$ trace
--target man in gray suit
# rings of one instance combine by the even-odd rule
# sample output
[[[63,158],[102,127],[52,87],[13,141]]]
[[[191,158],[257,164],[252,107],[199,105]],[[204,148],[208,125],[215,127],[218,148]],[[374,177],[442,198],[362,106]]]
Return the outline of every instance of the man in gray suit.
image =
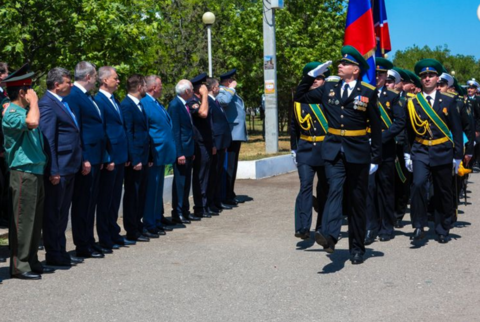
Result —
[[[234,190],[236,175],[237,171],[239,154],[241,146],[241,143],[247,141],[246,118],[244,102],[241,97],[237,94],[236,89],[237,83],[233,78],[236,73],[236,68],[220,76],[221,85],[217,100],[223,108],[230,126],[232,137],[232,141],[227,151],[226,192],[224,204],[233,206],[237,205],[239,201],[236,197]]]

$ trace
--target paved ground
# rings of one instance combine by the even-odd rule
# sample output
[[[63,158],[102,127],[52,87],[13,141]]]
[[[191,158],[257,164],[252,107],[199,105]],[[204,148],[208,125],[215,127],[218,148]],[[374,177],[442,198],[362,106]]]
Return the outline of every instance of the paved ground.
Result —
[[[350,265],[346,238],[341,239],[334,254],[329,256],[313,241],[301,242],[293,236],[293,219],[292,210],[298,186],[296,173],[258,181],[241,181],[236,192],[256,198],[231,211],[225,211],[221,216],[180,228],[157,240],[117,251],[101,260],[90,260],[72,269],[44,276],[43,281],[24,281],[7,279],[7,264],[0,264],[0,278],[5,279],[0,287],[0,321],[7,321],[356,321],[480,321],[480,263],[479,246],[480,242],[478,208],[480,173],[473,178],[477,185],[471,184],[473,206],[462,207],[459,227],[452,232],[454,240],[444,245],[438,244],[430,232],[427,246],[412,249],[407,236],[411,231],[410,226],[398,231],[395,239],[387,243],[376,242],[368,248],[367,259],[363,265],[355,266]]]

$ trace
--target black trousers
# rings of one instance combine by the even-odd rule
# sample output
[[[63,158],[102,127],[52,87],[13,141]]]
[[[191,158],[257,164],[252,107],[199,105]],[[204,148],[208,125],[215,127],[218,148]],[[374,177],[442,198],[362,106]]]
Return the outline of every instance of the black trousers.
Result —
[[[95,208],[97,201],[99,188],[100,170],[100,164],[97,165],[92,165],[90,173],[87,175],[82,175],[81,170],[76,174],[72,202],[72,208],[71,212],[72,220],[72,231],[74,243],[77,251],[86,252],[95,244],[94,232]]]
[[[394,208],[394,194],[395,166],[394,161],[383,161],[379,166],[378,170],[373,174],[369,176],[369,180],[367,206],[367,230],[371,230],[380,235],[394,236],[394,225],[396,218]]]
[[[44,214],[43,221],[43,240],[46,253],[46,257],[47,261],[70,262],[70,257],[67,253],[66,248],[66,241],[65,232],[67,228],[70,205],[71,205],[74,188],[75,178],[75,174],[67,176],[62,176],[59,183],[56,186],[51,183],[47,174],[44,179],[45,189]]]
[[[410,197],[410,188],[412,180],[412,174],[405,168],[404,153],[403,146],[396,145],[396,150],[398,159],[403,173],[407,181],[402,182],[398,174],[395,172],[395,192],[394,196],[395,200],[395,207],[396,219],[402,220],[406,212]]]
[[[368,187],[369,164],[356,164],[347,162],[343,153],[341,153],[332,161],[325,161],[325,170],[329,186],[329,190],[327,200],[323,214],[321,231],[324,236],[330,235],[336,242],[340,233],[342,222],[342,205],[345,186],[348,202],[348,208],[344,210],[348,215],[349,241],[349,249],[351,254],[359,253],[363,255],[365,251],[364,241],[366,232],[366,203]]]
[[[222,185],[222,178],[225,172],[224,167],[226,153],[225,149],[219,149],[215,155],[212,155],[212,160],[210,168],[209,181],[208,185],[207,200],[207,204],[209,207],[218,205],[221,203]]]
[[[186,161],[184,165],[179,165],[177,160],[173,165],[174,173],[172,188],[172,217],[177,217],[177,219],[179,215],[189,215],[189,196],[191,184],[192,173],[192,169],[193,157],[186,157]]]
[[[212,148],[201,145],[196,145],[195,150],[195,158],[193,161],[193,165],[192,184],[194,204],[194,213],[205,213],[209,211],[207,209],[208,205],[208,200],[207,196],[211,164],[212,160]]]
[[[238,166],[239,154],[241,146],[242,141],[232,141],[227,151],[227,158],[226,181],[226,185],[225,194],[226,200],[235,199],[236,195],[234,191],[237,171]]]
[[[452,164],[450,164],[432,167],[420,161],[413,161],[413,180],[411,190],[411,210],[412,224],[413,228],[423,228],[428,225],[427,214],[428,201],[427,198],[427,182],[430,174],[431,174],[434,193],[431,200],[434,213],[435,223],[435,231],[437,234],[448,235],[453,219],[453,200],[452,177]]]
[[[312,221],[313,185],[315,174],[317,175],[316,195],[318,206],[318,212],[315,230],[322,226],[322,217],[326,202],[328,193],[328,184],[325,172],[325,166],[314,166],[299,163],[297,166],[298,173],[300,181],[300,189],[296,199],[295,208],[295,231],[303,229],[310,229]]]
[[[99,243],[107,247],[111,247],[122,238],[120,235],[121,229],[117,222],[121,202],[125,167],[124,163],[120,164],[116,164],[112,171],[108,171],[105,167],[101,170],[99,196],[97,204],[97,232],[99,239]]]
[[[125,167],[125,179],[124,184],[125,192],[123,202],[123,221],[127,239],[135,239],[143,233],[143,227],[142,220],[146,197],[146,192],[148,176],[148,165],[143,165],[141,170],[134,170],[132,165]]]

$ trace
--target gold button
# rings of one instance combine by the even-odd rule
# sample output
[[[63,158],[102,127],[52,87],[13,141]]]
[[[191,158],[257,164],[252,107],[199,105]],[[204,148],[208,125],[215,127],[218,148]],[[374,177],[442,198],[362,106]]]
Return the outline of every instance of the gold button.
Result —
[[[344,126],[342,123],[341,125],[342,129]]]
[[[341,108],[343,111],[344,107],[344,106],[342,106]]]
[[[315,131],[318,129],[314,128]]]
[[[341,118],[345,117],[343,116],[345,115],[341,115]]]

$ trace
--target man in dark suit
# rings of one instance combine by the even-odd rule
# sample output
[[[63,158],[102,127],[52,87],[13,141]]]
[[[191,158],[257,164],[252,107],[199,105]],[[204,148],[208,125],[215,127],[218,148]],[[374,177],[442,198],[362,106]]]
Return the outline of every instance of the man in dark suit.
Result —
[[[367,229],[365,245],[371,245],[378,235],[380,241],[386,242],[394,238],[394,226],[396,221],[394,192],[395,176],[395,163],[397,163],[397,167],[401,167],[400,162],[396,156],[396,148],[395,137],[401,133],[405,128],[405,117],[404,108],[400,103],[400,93],[386,87],[387,71],[393,68],[393,64],[389,61],[379,56],[376,60],[376,81],[378,102],[382,123],[382,160],[377,171],[373,174],[369,176],[369,190],[367,202]]]
[[[189,208],[189,198],[191,179],[192,164],[194,156],[194,133],[192,119],[186,103],[194,95],[192,83],[188,80],[182,80],[177,83],[175,89],[177,96],[168,104],[168,111],[172,120],[174,137],[176,149],[176,161],[173,166],[174,170],[174,175],[172,191],[172,218],[174,222],[181,224],[183,223],[188,224],[193,220],[199,220],[199,218],[190,215]]]
[[[149,169],[147,182],[147,193],[143,218],[144,229],[152,234],[164,235],[166,231],[173,230],[164,224],[169,222],[164,218],[163,195],[164,187],[165,165],[174,163],[176,158],[175,145],[172,128],[172,122],[170,117],[163,105],[159,103],[158,98],[160,98],[162,93],[162,83],[160,77],[154,75],[146,77],[147,90],[147,94],[141,101],[147,118],[150,143],[150,154],[153,165]]]
[[[125,165],[128,159],[128,145],[124,125],[123,117],[120,108],[120,103],[114,98],[114,93],[118,88],[120,82],[116,71],[113,67],[107,66],[99,68],[98,75],[98,79],[100,83],[99,91],[95,97],[95,101],[103,112],[105,129],[107,137],[107,142],[106,149],[103,160],[103,168],[100,175],[99,194],[96,210],[97,210],[97,232],[99,239],[99,245],[103,248],[110,249],[117,249],[121,246],[135,245],[135,241],[128,241],[120,235],[121,229],[117,223],[118,216],[122,195]]]
[[[83,153],[81,170],[76,174],[72,205],[72,229],[73,239],[76,246],[76,250],[77,256],[87,258],[103,258],[104,256],[102,249],[95,245],[94,232],[95,207],[98,194],[98,190],[100,173],[106,141],[103,120],[102,112],[100,108],[93,100],[89,92],[95,88],[96,79],[97,73],[95,67],[90,62],[82,61],[77,64],[75,68],[75,81],[70,94],[65,99],[75,116],[81,134],[82,152]],[[106,248],[104,253],[110,253]]]
[[[343,46],[342,51],[342,56],[338,66],[338,75],[343,81],[327,81],[323,86],[308,92],[316,76],[322,73],[329,64],[323,64],[309,72],[298,86],[295,101],[306,103],[319,103],[323,105],[328,123],[328,132],[324,141],[322,155],[325,161],[325,169],[329,185],[329,191],[323,215],[321,232],[316,232],[315,239],[329,253],[333,252],[340,232],[344,212],[342,208],[344,189],[348,200],[348,207],[344,209],[348,212],[349,238],[349,246],[352,264],[359,264],[363,263],[365,231],[366,205],[368,186],[368,176],[376,171],[381,159],[381,126],[375,87],[360,81],[361,73],[369,70],[369,65],[360,53],[353,46]],[[369,121],[371,132],[371,144],[366,131],[367,126]]]
[[[208,208],[207,200],[208,182],[212,155],[216,153],[216,149],[213,144],[212,119],[211,114],[209,111],[208,90],[204,84],[207,77],[207,73],[203,73],[191,80],[194,91],[194,96],[186,103],[191,115],[194,128],[195,144],[195,157],[193,161],[193,166],[192,182],[194,205],[194,216],[201,218],[203,217],[207,218],[211,217]]]
[[[66,243],[65,232],[67,227],[69,211],[72,199],[75,177],[81,166],[82,156],[80,130],[75,116],[64,99],[70,93],[72,84],[70,72],[63,68],[53,68],[46,76],[47,93],[39,100],[40,118],[39,127],[44,136],[45,149],[48,161],[44,174],[45,178],[45,204],[43,227],[43,237],[46,254],[47,265],[64,266],[68,267],[83,260],[75,258],[72,260],[70,256],[66,251]]]
[[[224,174],[224,165],[227,149],[230,145],[232,138],[229,124],[224,111],[216,99],[219,92],[219,82],[215,79],[207,77],[206,84],[208,91],[209,112],[211,115],[212,120],[213,142],[216,153],[212,155],[212,160],[208,185],[207,200],[208,210],[211,215],[218,215],[222,208],[222,200],[221,196],[222,190],[222,178]]]
[[[158,238],[158,235],[148,233],[143,231],[143,227],[142,220],[145,204],[148,170],[150,149],[149,144],[148,127],[148,123],[141,100],[146,94],[146,84],[144,76],[135,74],[128,78],[127,83],[127,97],[122,101],[120,106],[124,121],[124,125],[127,136],[128,146],[128,162],[130,163],[125,170],[125,191],[123,203],[123,213],[124,227],[127,233],[126,238],[131,241],[149,241],[149,238]]]
[[[411,238],[415,242],[423,240],[426,235],[424,229],[427,225],[427,183],[430,176],[433,182],[433,195],[432,204],[435,215],[435,223],[434,230],[437,235],[439,243],[447,243],[449,239],[449,233],[453,220],[454,213],[453,208],[452,170],[457,173],[463,154],[463,139],[460,114],[454,95],[437,91],[437,85],[440,74],[444,71],[444,67],[437,61],[433,59],[423,59],[415,64],[415,73],[421,77],[422,91],[413,97],[408,98],[408,107],[411,121],[407,123],[409,138],[411,145],[411,155],[407,154],[405,158],[408,170],[413,173],[413,178],[411,190],[411,215],[414,232]]]

